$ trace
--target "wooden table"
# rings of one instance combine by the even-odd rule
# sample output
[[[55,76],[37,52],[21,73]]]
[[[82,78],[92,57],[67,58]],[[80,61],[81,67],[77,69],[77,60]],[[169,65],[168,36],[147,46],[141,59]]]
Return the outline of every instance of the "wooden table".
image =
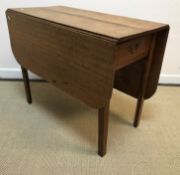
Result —
[[[27,8],[9,9],[6,11],[12,49],[15,57],[21,66],[22,70],[26,93],[28,102],[32,103],[29,83],[27,69],[37,74],[69,94],[90,106],[98,109],[98,120],[99,124],[98,135],[98,154],[103,157],[106,152],[107,137],[108,129],[109,106],[113,88],[117,89],[136,98],[137,98],[137,106],[135,115],[134,126],[138,126],[144,100],[151,97],[156,90],[166,44],[169,29],[168,25],[129,18],[111,15],[61,6],[55,6],[57,7]]]

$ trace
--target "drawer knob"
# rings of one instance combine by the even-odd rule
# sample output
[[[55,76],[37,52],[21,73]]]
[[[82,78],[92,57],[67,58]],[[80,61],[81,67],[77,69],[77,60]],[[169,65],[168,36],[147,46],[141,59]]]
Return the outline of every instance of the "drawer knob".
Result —
[[[132,44],[129,46],[128,47],[128,51],[132,54],[134,54],[138,49],[140,45],[140,42],[135,42],[137,43]]]

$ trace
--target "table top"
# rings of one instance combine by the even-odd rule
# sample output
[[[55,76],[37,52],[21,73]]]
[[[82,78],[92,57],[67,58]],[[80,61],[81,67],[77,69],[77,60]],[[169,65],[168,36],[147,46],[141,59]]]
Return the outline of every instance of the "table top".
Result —
[[[84,32],[102,36],[106,39],[109,40],[114,40],[117,42],[135,37],[139,35],[142,35],[142,33],[149,33],[155,31],[161,30],[164,28],[168,27],[168,25],[154,22],[147,21],[131,18],[119,16],[90,11],[73,8],[62,6],[55,6],[51,7],[47,7],[27,8],[22,8],[8,9],[24,14],[29,15],[33,17],[38,18],[59,24],[71,27],[76,29],[81,30]]]
[[[8,9],[6,13],[9,30],[12,49],[16,59],[23,67],[37,74],[61,89],[91,106],[97,108],[105,106],[111,97],[113,87],[130,95],[137,98],[139,97],[139,87],[142,77],[142,73],[144,69],[144,59],[149,53],[149,49],[151,45],[151,36],[155,37],[155,45],[145,97],[146,99],[152,96],[156,90],[162,63],[164,53],[169,30],[168,25],[129,18],[88,11],[59,6],[57,7]],[[142,60],[136,61],[140,58]]]

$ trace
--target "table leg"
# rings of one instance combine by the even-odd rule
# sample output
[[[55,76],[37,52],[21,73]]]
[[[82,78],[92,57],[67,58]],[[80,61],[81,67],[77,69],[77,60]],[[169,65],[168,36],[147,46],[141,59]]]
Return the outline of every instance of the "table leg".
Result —
[[[23,78],[26,95],[27,101],[30,105],[32,102],[31,91],[29,81],[28,73],[26,69],[22,67],[21,67]]]
[[[141,115],[144,102],[144,96],[142,93],[141,96],[138,98],[137,103],[135,115],[134,122],[133,126],[134,124],[134,127],[138,127],[140,121],[140,117]]]
[[[106,154],[107,144],[108,129],[109,113],[109,101],[108,104],[105,106],[99,109],[98,114],[98,154],[102,157]]]
[[[141,85],[139,93],[139,95],[137,103],[136,111],[134,121],[134,127],[138,127],[140,120],[140,118],[142,110],[143,105],[146,92],[146,90],[148,82],[149,74],[151,66],[153,56],[154,52],[155,45],[156,41],[156,35],[154,35],[152,41],[151,47],[148,58],[147,59],[145,65],[143,74],[142,78]]]

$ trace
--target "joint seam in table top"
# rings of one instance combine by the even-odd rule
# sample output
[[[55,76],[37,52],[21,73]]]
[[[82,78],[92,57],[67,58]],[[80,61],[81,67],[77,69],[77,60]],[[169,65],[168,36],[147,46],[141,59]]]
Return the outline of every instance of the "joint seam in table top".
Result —
[[[167,28],[167,25],[163,26],[159,28],[150,30],[148,31],[140,32],[136,34],[129,35],[128,37],[126,36],[123,37],[118,39],[118,38],[111,36],[106,35],[104,34],[98,33],[84,29],[79,28],[74,26],[72,26],[65,24],[56,22],[51,20],[45,19],[43,17],[39,17],[29,14],[22,12],[24,11],[20,12],[12,9],[9,9],[9,10],[17,13],[22,15],[29,16],[35,19],[37,19],[48,22],[52,24],[60,25],[68,28],[72,30],[78,31],[79,33],[86,34],[90,35],[94,37],[99,38],[112,43],[116,45],[119,45],[117,44],[122,43],[127,41],[126,39],[127,37],[129,41],[130,40],[141,35],[141,36],[146,34],[147,33],[153,33],[153,31],[159,31],[164,29]],[[142,28],[132,27],[127,25],[115,23],[107,21],[99,20],[101,19],[93,18],[89,17],[75,14],[74,13],[72,14],[65,12],[61,12],[57,10],[52,9],[48,9],[49,11],[53,11],[64,14],[71,15],[71,16],[73,15],[82,18],[87,18],[91,20],[95,20],[100,22],[103,23],[107,23],[119,26],[125,27],[127,26],[129,28],[140,29]]]
[[[67,12],[60,11],[52,9],[47,9],[50,11],[54,11],[60,13],[66,14],[71,16],[75,16],[83,18],[87,18],[87,19],[99,21],[99,22],[111,24],[119,26],[124,26],[129,28],[140,29],[142,29],[137,27],[132,27],[128,25],[120,24],[108,21],[104,21],[100,19],[90,17],[86,16],[84,16],[73,13],[72,14]]]
[[[103,40],[107,42],[109,42],[115,45],[118,44],[118,40],[116,38],[110,37],[106,35],[100,34],[93,32],[91,32],[87,30],[82,29],[75,27],[60,23],[55,22],[50,20],[46,20],[40,17],[37,17],[29,14],[21,13],[20,12],[9,9],[11,11],[14,13],[15,13],[26,16],[31,17],[32,20],[38,20],[42,22],[46,21],[46,23],[50,23],[52,25],[59,25],[63,27],[68,28],[70,30],[72,30],[76,32],[80,33],[84,35],[88,35],[87,34],[93,37],[102,39]]]

